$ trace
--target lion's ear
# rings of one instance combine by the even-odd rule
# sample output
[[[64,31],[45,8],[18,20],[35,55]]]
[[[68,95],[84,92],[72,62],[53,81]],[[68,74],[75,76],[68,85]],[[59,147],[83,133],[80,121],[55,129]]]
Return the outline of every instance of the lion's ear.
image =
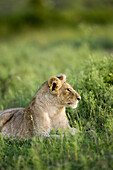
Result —
[[[48,81],[48,85],[50,90],[52,94],[57,94],[58,91],[61,87],[61,81],[56,77],[51,77]]]
[[[66,75],[62,74],[60,74],[56,77],[59,78],[62,82],[66,82]]]

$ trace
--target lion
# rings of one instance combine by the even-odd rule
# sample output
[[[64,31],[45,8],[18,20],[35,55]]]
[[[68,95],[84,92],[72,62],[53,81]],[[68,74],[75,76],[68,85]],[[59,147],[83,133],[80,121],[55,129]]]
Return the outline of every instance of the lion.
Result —
[[[54,77],[48,78],[50,79],[45,82],[44,82],[35,95],[29,105],[25,108],[13,108],[2,111],[0,111],[0,132],[1,130],[3,136],[8,137],[12,136],[15,137],[15,136],[21,139],[25,139],[28,137],[32,138],[33,137],[37,135],[45,138],[46,137],[50,137],[50,133],[53,128],[56,131],[60,129],[64,132],[66,130],[77,132],[77,129],[73,128],[70,127],[67,116],[66,115],[65,108],[67,107],[76,108],[78,103],[81,99],[81,97],[71,86],[71,85],[66,82],[66,77],[64,74],[60,74],[56,77]]]

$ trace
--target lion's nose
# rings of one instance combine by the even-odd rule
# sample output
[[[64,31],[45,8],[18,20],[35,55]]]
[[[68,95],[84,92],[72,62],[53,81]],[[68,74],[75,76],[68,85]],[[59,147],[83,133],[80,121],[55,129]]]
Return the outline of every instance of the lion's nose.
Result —
[[[77,97],[77,100],[80,101],[81,100],[81,96]]]
[[[81,100],[81,96],[75,91],[75,97],[79,102]]]
[[[79,102],[81,100],[81,96],[77,93],[76,92],[76,97]]]

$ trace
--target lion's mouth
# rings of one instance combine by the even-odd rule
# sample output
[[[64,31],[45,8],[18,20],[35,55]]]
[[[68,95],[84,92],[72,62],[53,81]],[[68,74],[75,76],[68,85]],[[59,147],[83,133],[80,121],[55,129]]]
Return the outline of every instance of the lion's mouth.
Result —
[[[73,109],[77,107],[78,103],[78,101],[75,103],[69,103],[71,102],[68,103],[69,107],[73,108]]]

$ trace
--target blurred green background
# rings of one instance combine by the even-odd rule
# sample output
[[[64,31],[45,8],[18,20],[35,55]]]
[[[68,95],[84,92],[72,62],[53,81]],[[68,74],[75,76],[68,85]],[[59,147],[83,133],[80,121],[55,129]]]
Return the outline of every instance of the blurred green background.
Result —
[[[4,32],[10,29],[14,31],[19,29],[21,28],[22,29],[29,26],[32,27],[48,26],[52,25],[56,26],[61,25],[68,25],[75,26],[80,23],[86,23],[93,24],[91,23],[101,24],[105,24],[112,23],[113,21],[113,0],[94,0],[96,1],[88,0],[18,0],[20,1],[14,0],[1,0],[0,3],[0,30]]]

